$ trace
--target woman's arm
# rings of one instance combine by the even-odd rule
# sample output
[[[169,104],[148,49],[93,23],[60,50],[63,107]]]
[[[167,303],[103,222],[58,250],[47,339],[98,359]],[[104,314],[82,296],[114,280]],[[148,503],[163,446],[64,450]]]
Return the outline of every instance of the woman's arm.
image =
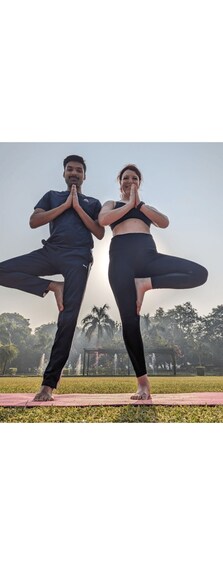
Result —
[[[104,231],[105,233],[104,227],[103,227],[99,224],[98,219],[95,220],[90,217],[79,204],[78,196],[76,188],[77,187],[73,188],[74,184],[71,189],[72,193],[72,200],[73,208],[77,213],[86,227],[97,239],[101,240],[104,236]]]
[[[132,189],[135,190],[135,207],[139,209],[146,217],[150,219],[155,226],[162,228],[166,228],[169,224],[169,220],[167,216],[161,213],[153,207],[146,205],[143,201],[141,206],[139,206],[140,204],[139,192],[138,192],[137,188],[132,185]]]
[[[105,232],[104,228],[100,225],[98,220],[94,220],[79,206],[76,210],[79,216],[84,224],[88,229],[97,239],[101,240],[104,236],[104,232]]]
[[[114,209],[114,203],[113,201],[109,201],[105,202],[99,214],[98,221],[101,226],[105,226],[110,225],[121,218],[129,211],[133,208],[135,204],[135,200],[131,199],[128,203],[124,204],[121,208]]]
[[[141,207],[140,208],[140,212],[142,212],[145,216],[151,220],[154,225],[161,228],[165,228],[169,226],[169,221],[168,217],[152,207],[143,203]]]

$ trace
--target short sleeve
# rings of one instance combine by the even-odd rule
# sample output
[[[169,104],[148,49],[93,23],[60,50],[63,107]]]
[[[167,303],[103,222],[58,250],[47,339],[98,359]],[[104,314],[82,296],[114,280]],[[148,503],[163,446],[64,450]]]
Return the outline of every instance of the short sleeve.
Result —
[[[96,220],[98,219],[98,216],[101,210],[102,206],[99,200],[97,200],[94,208],[94,212],[93,219]]]
[[[34,207],[34,209],[41,208],[47,211],[51,209],[51,202],[50,195],[50,191],[44,195]]]

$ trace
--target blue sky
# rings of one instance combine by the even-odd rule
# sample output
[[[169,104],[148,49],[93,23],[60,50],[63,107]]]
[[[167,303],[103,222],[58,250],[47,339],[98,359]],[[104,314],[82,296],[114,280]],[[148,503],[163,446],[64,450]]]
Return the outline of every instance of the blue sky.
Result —
[[[199,262],[209,270],[209,279],[205,286],[189,290],[158,290],[147,293],[143,304],[142,313],[153,313],[161,305],[165,310],[189,300],[201,315],[206,315],[214,307],[223,302],[222,290],[223,266],[220,251],[223,232],[221,215],[223,206],[223,143],[127,143],[123,142],[111,143],[22,143],[0,143],[0,191],[2,204],[0,214],[1,236],[1,260],[28,252],[41,246],[41,239],[48,236],[48,225],[31,231],[28,221],[34,206],[43,194],[51,189],[64,190],[66,186],[62,176],[63,171],[62,162],[64,157],[71,153],[77,153],[85,158],[87,165],[87,177],[82,189],[85,194],[97,196],[102,202],[108,199],[119,199],[119,188],[116,177],[120,169],[129,162],[133,162],[141,169],[143,176],[141,198],[169,216],[170,224],[166,230],[157,229],[153,226],[151,230],[159,251],[173,255],[180,256]],[[111,229],[106,227],[106,235],[103,241],[95,241],[94,263],[79,318],[79,322],[91,309],[94,304],[100,306],[107,302],[110,306],[110,316],[119,321],[119,314],[107,278],[108,252],[111,235]],[[0,312],[18,312],[30,320],[32,328],[57,319],[57,310],[53,295],[49,295],[43,300],[31,295],[14,290],[1,287],[0,294]]]

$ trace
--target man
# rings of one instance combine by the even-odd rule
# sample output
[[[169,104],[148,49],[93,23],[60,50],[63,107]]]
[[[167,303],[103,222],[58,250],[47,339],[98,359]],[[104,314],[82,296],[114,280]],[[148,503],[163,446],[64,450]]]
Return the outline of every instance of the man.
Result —
[[[78,316],[87,282],[89,271],[93,261],[92,255],[93,241],[92,234],[101,240],[104,235],[104,228],[100,227],[97,220],[101,207],[99,200],[81,193],[81,188],[86,176],[86,165],[83,158],[77,155],[70,155],[63,160],[64,171],[63,175],[68,189],[61,192],[52,190],[46,193],[35,206],[34,211],[30,218],[30,228],[36,228],[48,223],[50,224],[50,236],[47,241],[43,240],[43,248],[39,249],[28,254],[5,261],[0,264],[0,284],[4,286],[19,289],[43,297],[50,291],[54,292],[59,311],[57,331],[48,364],[45,370],[41,388],[34,398],[35,401],[47,401],[53,400],[52,391],[57,385],[63,368],[69,356],[70,350]],[[59,282],[41,278],[41,276],[57,275],[62,274],[65,282]]]

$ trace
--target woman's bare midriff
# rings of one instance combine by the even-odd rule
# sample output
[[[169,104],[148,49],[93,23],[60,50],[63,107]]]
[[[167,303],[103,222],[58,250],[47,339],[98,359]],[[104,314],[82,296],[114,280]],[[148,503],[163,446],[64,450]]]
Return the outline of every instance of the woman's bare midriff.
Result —
[[[122,222],[114,227],[113,232],[113,236],[122,235],[130,233],[141,233],[150,234],[150,228],[142,221],[138,219],[127,219]]]

